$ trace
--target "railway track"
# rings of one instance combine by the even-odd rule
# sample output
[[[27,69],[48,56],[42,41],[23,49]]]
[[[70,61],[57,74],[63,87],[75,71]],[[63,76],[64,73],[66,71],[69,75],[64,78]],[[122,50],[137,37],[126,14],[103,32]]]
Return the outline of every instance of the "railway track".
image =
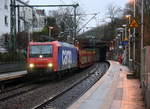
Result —
[[[53,81],[46,81],[34,83],[23,86],[19,86],[21,87],[19,88],[16,87],[16,89],[8,90],[2,93],[0,93],[0,109],[2,108],[9,109],[11,107],[11,109],[16,109],[16,107],[23,109],[30,109],[30,108],[34,109],[38,109],[49,106],[48,104],[56,100],[75,87],[81,83],[94,74],[96,73],[100,76],[96,79],[98,80],[103,74],[105,72],[104,69],[109,69],[107,68],[101,69],[97,69],[101,66],[102,67],[108,67],[108,65],[102,64],[95,64],[95,65],[83,71],[84,72],[85,72],[82,76],[82,78],[78,79],[77,78],[79,77],[76,75],[81,75],[81,73],[76,74],[71,77],[63,78],[62,80],[51,82]],[[40,90],[46,90],[43,88],[48,86],[51,90],[52,89],[49,95],[49,97],[43,100],[41,101],[43,102],[39,102],[30,106],[26,106],[29,104],[25,104],[26,102],[26,100],[29,101],[31,100],[28,100],[32,98],[31,95],[35,96],[31,93],[41,93],[45,94],[45,92],[37,92]],[[19,104],[19,106],[17,105],[18,103],[16,102],[20,102],[20,100],[15,100],[18,99],[27,99],[23,102],[25,103],[22,105]],[[63,82],[66,83],[63,81],[68,81],[70,85],[67,85],[70,87],[65,87],[60,84],[63,84],[64,86]],[[15,102],[17,106],[12,106],[13,105],[9,103],[11,102]],[[74,80],[70,79],[75,77],[73,76],[77,76],[76,79],[76,80]],[[84,92],[90,88],[90,87],[85,90],[84,91]],[[27,96],[29,96],[30,94],[30,97],[24,98]],[[101,74],[100,75],[97,73],[101,72]],[[72,80],[72,83],[70,83],[70,80]],[[93,85],[95,83],[94,81]],[[29,102],[31,103],[33,101]],[[32,97],[34,98],[36,97]]]
[[[46,78],[44,77],[42,78],[41,78],[37,80],[33,80],[24,78],[24,79],[23,81],[19,81],[19,80],[16,82],[22,82],[22,83],[13,87],[9,87],[5,89],[0,92],[0,95],[3,95],[1,96],[0,97],[0,102],[1,102],[5,101],[11,98],[21,95],[25,93],[27,93],[33,90],[35,90],[41,87],[44,87],[44,85],[48,84],[53,81],[50,80],[50,78]],[[90,67],[89,70],[91,69]]]
[[[14,88],[6,90],[0,93],[1,97],[0,95],[0,102],[3,102],[7,100],[21,95],[29,92],[37,89],[44,86],[45,85],[49,83],[40,83],[40,81],[33,81],[33,82],[22,84],[21,84],[18,86],[17,86]],[[36,82],[39,82],[37,85]]]
[[[52,108],[51,103],[58,99],[58,98],[62,96],[66,93],[67,93],[75,87],[80,84],[88,78],[92,76],[94,74],[98,74],[99,76],[99,78],[92,84],[95,84],[100,78],[101,77],[103,76],[106,70],[105,69],[108,69],[108,65],[109,67],[108,63],[107,63],[103,65],[104,69],[100,69],[99,70],[100,65],[97,65],[92,71],[91,70],[89,74],[84,77],[80,79],[80,80],[73,84],[69,87],[58,93],[54,95],[48,99],[45,99],[43,102],[36,106],[31,109],[47,109]],[[83,92],[85,92],[91,87],[89,87]]]

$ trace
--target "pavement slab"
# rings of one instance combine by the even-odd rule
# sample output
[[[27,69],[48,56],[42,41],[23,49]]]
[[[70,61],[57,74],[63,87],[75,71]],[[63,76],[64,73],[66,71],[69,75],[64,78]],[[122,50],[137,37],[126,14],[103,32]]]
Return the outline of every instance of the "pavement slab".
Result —
[[[140,85],[140,81],[137,79],[127,79],[127,74],[131,73],[129,69],[125,66],[122,65],[117,62],[113,61],[110,61],[110,67],[109,69],[103,77],[89,90],[67,109],[145,109],[145,107],[143,99],[141,92]]]

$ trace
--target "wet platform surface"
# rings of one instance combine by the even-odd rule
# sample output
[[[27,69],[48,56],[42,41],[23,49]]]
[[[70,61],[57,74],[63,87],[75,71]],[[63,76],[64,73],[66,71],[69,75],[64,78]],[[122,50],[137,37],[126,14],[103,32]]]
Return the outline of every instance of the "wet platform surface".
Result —
[[[25,76],[27,73],[27,71],[19,71],[17,72],[11,72],[0,74],[0,81],[3,81],[17,78]]]
[[[106,74],[89,90],[73,104],[67,109],[145,109],[145,108],[142,95],[141,94],[140,83],[138,79],[127,79],[127,74],[131,73],[130,72],[128,68],[119,64],[118,62],[110,61],[110,67]]]

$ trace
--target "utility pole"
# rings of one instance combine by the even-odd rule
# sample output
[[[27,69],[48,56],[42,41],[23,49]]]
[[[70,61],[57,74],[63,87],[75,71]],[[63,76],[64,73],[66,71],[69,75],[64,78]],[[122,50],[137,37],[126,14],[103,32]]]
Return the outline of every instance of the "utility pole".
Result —
[[[11,50],[15,52],[16,50],[16,9],[15,4],[16,6],[16,1],[15,0],[11,0],[10,11],[11,20],[10,18],[11,22],[11,27],[10,25],[11,29],[11,34],[10,32],[11,36],[11,47],[10,45]]]
[[[144,66],[142,65],[144,65],[143,58],[144,60],[143,55],[143,45],[144,31],[144,0],[140,1],[142,2],[141,11],[141,72],[140,76],[142,85],[144,84],[144,80],[142,79],[143,77],[141,76],[145,76],[143,74],[143,70]]]
[[[141,52],[142,54],[143,44],[144,32],[144,0],[142,0],[142,4],[141,11],[142,9],[141,18]]]
[[[135,56],[135,43],[136,35],[135,37],[136,29],[134,27],[133,32],[133,61],[134,63],[136,59]],[[136,0],[134,0],[134,15],[133,16],[135,20],[136,14]]]
[[[124,38],[123,39],[124,41],[128,41],[129,44],[129,39],[127,37],[127,25],[125,24],[123,25],[124,29]],[[127,58],[127,45],[125,45],[124,56],[124,62],[122,63],[127,64],[129,62]]]
[[[131,60],[131,31],[130,26],[128,30],[129,32],[128,36],[129,42],[129,64]],[[129,18],[129,26],[131,22],[131,15]]]
[[[77,33],[76,34],[77,30],[77,24],[76,20],[77,12],[76,13],[77,7],[80,5],[78,4],[77,4],[73,6],[74,8],[74,30],[73,41],[75,44],[75,41]]]
[[[20,8],[19,6],[17,12],[18,10],[18,32],[20,32]]]
[[[74,36],[76,36],[76,27],[77,29],[76,20],[76,8],[80,5],[78,4],[64,5],[16,5],[16,0],[11,0],[11,5],[9,6],[11,6],[10,10],[11,14],[10,17],[11,15],[11,48],[14,52],[16,49],[16,8],[25,7],[31,7],[29,8],[38,7],[74,7],[74,19],[75,25],[74,30],[75,28],[74,32]],[[20,22],[19,19],[18,22]],[[20,16],[19,14],[18,16]]]
[[[129,41],[128,48],[129,57],[128,58],[129,66],[130,68],[132,63],[131,58],[131,38],[130,40],[131,36],[131,30],[129,26],[128,33],[128,37]],[[127,17],[129,21],[128,23],[130,23],[127,25],[130,25],[131,21],[131,15],[126,15],[126,19]]]
[[[125,35],[124,39],[126,39],[127,38],[128,40],[128,44],[129,42],[129,40],[127,37],[127,29],[127,25],[123,26],[125,27]],[[127,46],[126,44],[125,48],[126,54],[127,52]],[[126,56],[126,60],[128,60],[127,57],[127,53]],[[128,61],[124,62],[126,63],[130,62]]]

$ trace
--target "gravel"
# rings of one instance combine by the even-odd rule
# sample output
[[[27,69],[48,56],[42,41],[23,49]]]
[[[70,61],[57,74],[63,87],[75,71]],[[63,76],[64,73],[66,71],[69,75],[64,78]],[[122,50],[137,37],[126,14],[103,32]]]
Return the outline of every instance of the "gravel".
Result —
[[[102,76],[106,70],[107,69],[103,68],[103,65],[99,65],[99,67],[97,71],[98,72],[96,72],[90,76],[90,77],[83,81],[79,84],[67,92],[68,93],[63,94],[63,95],[52,102],[48,103],[47,104],[43,109],[65,109],[75,101],[86,92],[89,88],[93,86],[93,83],[94,85],[96,81],[97,82]],[[39,107],[38,109],[40,109]]]

